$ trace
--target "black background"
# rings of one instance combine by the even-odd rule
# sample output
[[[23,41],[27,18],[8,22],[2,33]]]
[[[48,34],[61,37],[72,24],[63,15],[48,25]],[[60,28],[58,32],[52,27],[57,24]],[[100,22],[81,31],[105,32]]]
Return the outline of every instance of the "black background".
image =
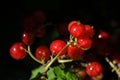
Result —
[[[112,28],[110,26],[109,22],[113,19],[117,21],[119,24],[119,3],[114,0],[115,1],[103,0],[98,1],[88,0],[47,0],[5,0],[0,3],[0,17],[1,21],[0,28],[0,80],[28,80],[28,79],[30,75],[30,69],[28,65],[26,60],[17,61],[11,58],[9,54],[9,49],[12,44],[17,41],[20,41],[20,37],[22,30],[21,25],[21,21],[24,16],[28,15],[37,10],[43,10],[47,15],[47,20],[50,21],[58,21],[66,19],[67,20],[78,19],[82,21],[84,23],[92,24],[93,25],[97,28],[101,28],[106,30],[111,33],[113,32]],[[117,28],[119,28],[118,26]]]

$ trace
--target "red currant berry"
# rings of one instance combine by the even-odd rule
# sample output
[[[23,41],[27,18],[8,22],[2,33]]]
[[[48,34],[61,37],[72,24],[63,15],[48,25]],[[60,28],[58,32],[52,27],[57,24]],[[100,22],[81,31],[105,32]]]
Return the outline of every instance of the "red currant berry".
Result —
[[[67,53],[68,51],[68,55],[70,58],[79,59],[84,53],[84,51],[80,48],[76,47],[78,46],[71,45],[69,47],[68,45],[68,49]]]
[[[80,37],[85,36],[85,28],[83,24],[78,24],[80,25],[72,26],[70,28],[70,32],[69,30],[70,34],[74,37],[78,37],[76,38]]]
[[[28,45],[30,41],[30,37],[29,33],[25,32],[23,32],[22,37],[22,42],[27,45],[27,43]]]
[[[52,41],[52,43],[50,45],[50,50],[53,54],[55,56],[59,53],[66,44],[63,40],[56,40]],[[67,52],[67,48],[63,50],[60,54],[61,55],[63,55]]]
[[[42,61],[42,60],[46,61],[49,60],[50,56],[50,51],[48,47],[44,45],[42,45],[38,47],[37,48],[35,52],[35,54],[36,58]]]
[[[35,38],[34,39],[34,35],[32,35],[32,34],[27,32],[23,32],[22,37],[22,42],[27,45],[32,43],[33,42]]]
[[[68,24],[68,31],[70,31],[70,28],[73,26],[77,26],[81,23],[79,22],[74,20],[72,21]]]
[[[86,67],[86,71],[89,76],[94,77],[99,76],[102,72],[102,67],[100,63],[96,62],[92,62],[88,63],[88,65]]]
[[[93,26],[92,28],[90,25],[85,25],[86,35],[86,36],[91,37],[93,37],[95,33],[94,32]]]
[[[98,36],[99,39],[108,40],[109,38],[109,34],[108,33],[104,31],[100,31],[99,35]]]
[[[26,51],[22,48],[25,48],[25,45],[21,42],[16,42],[18,43],[14,43],[10,48],[10,53],[11,57],[17,60],[22,59],[26,56]]]
[[[92,40],[88,38],[78,38],[77,43],[78,43],[78,47],[79,45],[82,49],[87,50],[90,48],[91,48],[92,44]]]

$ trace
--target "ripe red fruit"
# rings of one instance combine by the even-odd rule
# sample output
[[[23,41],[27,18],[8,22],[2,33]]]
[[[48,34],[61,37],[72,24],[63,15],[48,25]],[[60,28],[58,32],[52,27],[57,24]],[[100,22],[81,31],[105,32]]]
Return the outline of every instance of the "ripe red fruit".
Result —
[[[42,45],[38,47],[37,48],[35,52],[35,54],[36,58],[42,61],[42,60],[46,61],[49,60],[50,56],[50,51],[48,47],[44,45]]]
[[[68,24],[68,31],[70,31],[70,28],[73,26],[77,26],[81,23],[79,22],[74,20],[72,21]]]
[[[82,49],[87,50],[90,48],[91,48],[92,44],[92,40],[88,38],[78,38],[77,43],[78,43],[78,47],[79,45]]]
[[[17,42],[13,44],[10,48],[10,53],[11,57],[17,60],[23,59],[26,55],[26,51],[22,48],[25,48],[25,44],[24,44],[21,42]]]
[[[80,25],[71,26],[70,28],[70,32],[69,30],[70,34],[74,37],[78,37],[76,38],[85,36],[85,28],[83,24],[78,24]]]
[[[27,45],[32,43],[33,42],[35,38],[34,39],[34,35],[32,35],[32,34],[27,32],[23,32],[22,37],[22,42]]]
[[[68,55],[70,58],[79,59],[84,53],[84,51],[80,48],[76,47],[78,46],[71,45],[69,47],[68,45],[68,49],[67,53],[68,51]]]
[[[93,27],[92,27],[89,25],[85,25],[86,36],[91,37],[93,37],[95,33]]]
[[[98,36],[99,39],[108,40],[109,38],[109,34],[108,33],[104,31],[100,31],[99,35]]]
[[[28,43],[29,45],[30,39],[30,34],[26,32],[23,32],[22,37],[22,42],[27,45]]]
[[[66,44],[63,40],[56,40],[52,41],[52,43],[50,45],[50,50],[53,54],[55,56],[59,53]],[[67,51],[67,48],[63,50],[60,55],[64,55]]]
[[[100,63],[98,62],[92,62],[88,63],[88,65],[86,66],[86,70],[87,74],[91,77],[95,77],[100,75],[102,72],[102,67]]]

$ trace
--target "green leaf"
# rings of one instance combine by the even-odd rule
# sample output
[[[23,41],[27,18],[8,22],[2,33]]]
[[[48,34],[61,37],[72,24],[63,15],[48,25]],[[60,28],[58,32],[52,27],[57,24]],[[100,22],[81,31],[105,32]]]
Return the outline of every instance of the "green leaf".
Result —
[[[30,80],[34,78],[40,73],[42,72],[43,68],[43,66],[40,66],[32,70],[32,73],[30,77]]]
[[[66,80],[59,77],[57,77],[57,80]]]
[[[74,74],[71,72],[67,72],[66,75],[66,80],[78,80],[78,77]]]
[[[46,80],[55,80],[56,77],[54,72],[54,68],[50,68],[47,73],[47,74],[48,79]]]
[[[64,70],[62,70],[60,66],[57,66],[53,69],[56,69],[54,71],[58,79],[60,80],[62,79],[63,80],[65,78],[65,74]],[[58,78],[58,77],[59,77],[60,78]]]

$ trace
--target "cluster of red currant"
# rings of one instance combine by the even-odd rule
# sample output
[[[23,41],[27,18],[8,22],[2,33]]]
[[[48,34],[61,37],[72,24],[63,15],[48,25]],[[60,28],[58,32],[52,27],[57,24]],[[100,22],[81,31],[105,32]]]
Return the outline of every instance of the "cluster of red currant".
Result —
[[[103,76],[102,71],[102,66],[99,62],[98,60],[94,61],[94,57],[92,61],[86,59],[88,58],[85,56],[87,51],[91,49],[91,48],[94,49],[94,44],[93,40],[95,33],[93,26],[88,25],[84,24],[83,24],[79,21],[74,20],[68,23],[70,24],[66,25],[68,26],[68,30],[70,34],[69,40],[66,43],[64,40],[58,39],[55,40],[50,43],[49,47],[46,45],[41,45],[36,48],[35,53],[36,54],[32,54],[30,47],[31,44],[34,43],[35,35],[36,37],[40,37],[44,36],[45,32],[45,25],[43,25],[44,22],[46,18],[43,16],[45,16],[42,12],[38,12],[34,14],[32,15],[34,16],[25,19],[27,19],[24,23],[30,22],[30,24],[28,25],[24,25],[24,31],[22,35],[22,38],[21,42],[17,42],[13,44],[10,48],[10,53],[11,57],[17,60],[23,59],[27,54],[28,53],[32,59],[33,59],[37,62],[41,64],[45,65],[43,71],[44,72],[46,72],[52,64],[56,61],[58,61],[58,63],[63,63],[76,61],[80,61],[82,63],[81,60],[82,59],[86,60],[88,61],[82,64],[81,64],[85,69],[86,74],[93,80],[102,80]],[[108,34],[102,31],[101,31],[98,37],[100,40],[101,38],[107,40],[108,38]],[[101,49],[102,48],[97,45],[98,46],[97,50]],[[109,59],[107,57],[106,60],[110,63]],[[105,56],[107,55],[105,52]],[[116,59],[119,60],[118,63],[120,60],[120,59]],[[85,77],[84,80],[86,80]],[[89,58],[91,58],[90,56]],[[111,66],[113,66],[112,64]],[[113,68],[115,68],[114,66]],[[116,70],[118,70],[117,68]],[[96,48],[96,45],[95,46]]]

